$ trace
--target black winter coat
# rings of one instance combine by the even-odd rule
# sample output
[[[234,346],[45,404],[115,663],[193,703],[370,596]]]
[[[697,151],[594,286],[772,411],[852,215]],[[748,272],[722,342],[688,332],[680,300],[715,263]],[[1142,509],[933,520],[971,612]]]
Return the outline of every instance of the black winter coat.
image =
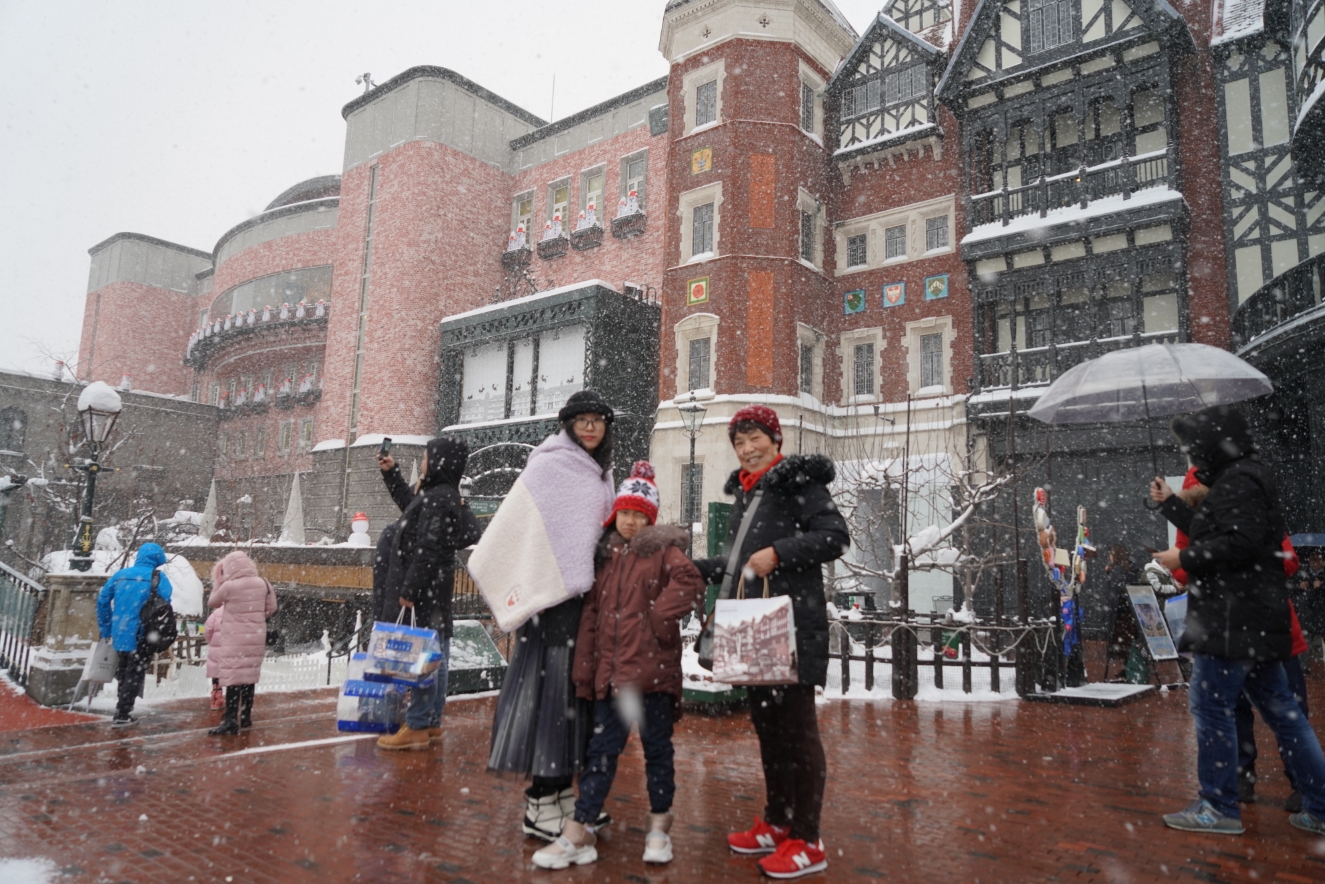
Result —
[[[458,486],[467,461],[468,447],[463,441],[437,437],[428,443],[428,467],[417,495],[402,477],[398,466],[382,474],[392,499],[403,511],[398,523],[398,533],[389,555],[381,620],[394,620],[399,613],[398,597],[414,602],[416,624],[435,629],[448,638],[452,633],[451,607],[457,550],[475,543],[481,532],[475,516],[461,499]]]
[[[799,682],[804,685],[825,685],[829,657],[827,602],[823,585],[822,564],[839,558],[851,543],[847,527],[826,486],[836,477],[833,461],[821,455],[789,455],[763,475],[752,491],[746,494],[739,481],[739,470],[733,471],[723,491],[735,496],[726,543],[733,544],[744,512],[760,487],[765,491],[737,559],[742,565],[756,552],[772,545],[779,564],[769,576],[770,594],[791,596],[796,628]],[[720,583],[724,577],[727,555],[695,561],[707,583]],[[762,579],[753,591],[762,593]]]
[[[1280,546],[1286,531],[1276,481],[1267,466],[1259,460],[1241,417],[1227,407],[1215,407],[1175,421],[1175,430],[1210,492],[1195,511],[1174,495],[1163,503],[1163,515],[1190,538],[1190,545],[1180,554],[1181,565],[1191,577],[1186,625],[1180,648],[1225,659],[1283,661],[1291,658],[1291,630],[1287,586]]]

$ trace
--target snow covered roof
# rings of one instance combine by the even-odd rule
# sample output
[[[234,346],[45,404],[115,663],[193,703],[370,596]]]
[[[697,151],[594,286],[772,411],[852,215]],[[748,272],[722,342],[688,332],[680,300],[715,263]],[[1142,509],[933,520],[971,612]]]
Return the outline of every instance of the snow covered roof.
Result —
[[[910,43],[917,50],[931,59],[941,53],[940,48],[930,43],[908,30],[881,11],[862,34],[851,51],[847,55],[830,81],[830,87],[843,79],[853,75],[861,56],[869,51],[869,46],[879,37],[875,34],[881,30],[892,36]]]
[[[341,185],[341,175],[324,175],[305,180],[285,190],[266,206],[264,212],[278,208],[311,200],[339,196]]]
[[[854,37],[857,32],[832,0],[812,0],[824,9],[840,27]],[[668,0],[663,13],[670,12],[675,9],[688,5],[692,0]]]
[[[442,323],[449,324],[458,320],[464,320],[485,314],[505,310],[514,306],[530,305],[537,301],[569,292],[598,286],[616,292],[616,287],[609,283],[599,279],[590,279],[525,296],[484,306],[468,311],[446,317]]]
[[[1212,46],[1218,45],[1259,33],[1264,29],[1265,0],[1215,0],[1211,42]]]
[[[1122,194],[1111,195],[1093,201],[1084,209],[1074,205],[1049,211],[1043,216],[1033,213],[1013,218],[1006,226],[1000,221],[976,226],[960,241],[963,246],[1011,234],[1053,226],[1079,222],[1087,219],[1154,205],[1184,198],[1182,193],[1167,187],[1152,187],[1136,191],[1126,200]]]

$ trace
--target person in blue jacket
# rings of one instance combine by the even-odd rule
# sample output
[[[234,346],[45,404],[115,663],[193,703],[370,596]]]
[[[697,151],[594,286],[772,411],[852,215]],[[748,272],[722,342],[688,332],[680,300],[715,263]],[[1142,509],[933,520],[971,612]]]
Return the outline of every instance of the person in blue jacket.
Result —
[[[152,573],[167,562],[163,548],[155,543],[146,543],[138,551],[134,565],[118,570],[101,589],[97,602],[98,627],[103,638],[109,636],[119,656],[116,677],[118,692],[116,713],[111,726],[123,728],[137,723],[137,719],[130,715],[142,685],[153,655],[150,651],[140,649],[140,613],[150,594]],[[172,586],[163,573],[157,588],[158,595],[167,601],[171,600]]]

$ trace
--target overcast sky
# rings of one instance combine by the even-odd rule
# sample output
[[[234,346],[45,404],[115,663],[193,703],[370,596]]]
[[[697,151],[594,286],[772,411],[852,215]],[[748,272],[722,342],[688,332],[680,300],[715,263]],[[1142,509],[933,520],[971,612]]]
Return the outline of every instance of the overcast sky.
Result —
[[[428,2],[305,0],[202,2],[0,0],[0,367],[44,373],[52,366],[47,353],[76,358],[89,266],[88,248],[117,232],[132,230],[210,252],[223,232],[255,214],[287,187],[311,176],[341,172],[344,127],[339,109],[362,91],[354,77],[368,70],[379,83],[417,64],[446,66],[544,118],[561,118],[663,75],[668,68],[657,49],[664,0],[435,0]],[[885,0],[837,0],[859,32]]]

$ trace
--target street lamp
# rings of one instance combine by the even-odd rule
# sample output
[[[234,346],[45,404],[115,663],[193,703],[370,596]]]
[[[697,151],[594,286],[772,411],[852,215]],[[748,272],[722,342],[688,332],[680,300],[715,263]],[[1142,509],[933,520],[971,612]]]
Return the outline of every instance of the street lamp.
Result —
[[[87,572],[91,569],[94,541],[92,531],[92,512],[97,474],[101,468],[98,458],[102,448],[109,439],[122,408],[122,400],[118,393],[104,382],[98,381],[88,385],[81,393],[77,404],[83,431],[91,456],[90,460],[76,468],[87,472],[87,491],[70,564],[71,570]]]
[[[694,505],[697,491],[695,487],[695,456],[696,440],[702,431],[702,423],[706,408],[696,401],[692,391],[689,402],[679,403],[677,407],[680,414],[684,431],[690,441],[689,469],[686,486],[690,512],[686,512],[690,551],[693,556],[694,525],[695,519]]]

